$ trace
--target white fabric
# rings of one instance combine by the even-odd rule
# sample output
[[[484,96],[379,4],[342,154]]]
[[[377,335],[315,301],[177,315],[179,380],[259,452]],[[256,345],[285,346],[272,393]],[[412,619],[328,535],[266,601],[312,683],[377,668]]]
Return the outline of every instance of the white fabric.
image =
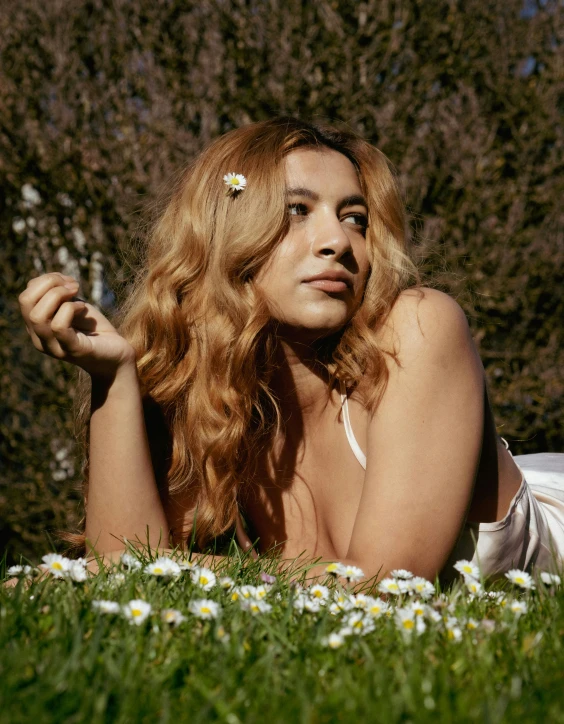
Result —
[[[502,520],[488,523],[465,523],[458,540],[440,575],[444,583],[457,575],[452,566],[457,560],[464,559],[471,560],[478,565],[484,576],[496,577],[513,568],[528,569],[534,564],[543,570],[550,570],[561,565],[564,560],[564,453],[538,453],[513,457],[515,462],[522,472],[521,484],[509,507],[508,511]],[[341,385],[341,396],[345,431],[352,450],[362,467],[366,470],[366,457],[359,446],[351,427],[346,393]]]

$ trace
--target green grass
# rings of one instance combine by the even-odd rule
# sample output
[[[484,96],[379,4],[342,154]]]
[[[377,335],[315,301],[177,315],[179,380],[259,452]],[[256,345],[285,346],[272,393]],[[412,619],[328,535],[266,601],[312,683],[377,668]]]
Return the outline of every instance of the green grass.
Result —
[[[86,722],[225,723],[326,722],[526,722],[564,722],[564,592],[538,583],[535,591],[522,591],[504,580],[486,588],[506,591],[508,600],[524,600],[529,611],[520,617],[491,598],[470,600],[462,581],[451,586],[442,604],[453,604],[450,614],[435,601],[435,610],[460,619],[461,640],[450,639],[444,623],[429,621],[423,634],[400,632],[394,616],[377,618],[373,633],[346,636],[343,646],[334,650],[323,645],[324,636],[341,628],[340,617],[331,614],[325,605],[319,613],[298,612],[292,604],[296,594],[287,575],[279,576],[265,598],[272,606],[271,612],[252,615],[219,586],[205,593],[192,582],[188,571],[175,579],[154,578],[141,570],[125,573],[124,583],[111,583],[111,573],[122,569],[118,564],[82,583],[50,577],[9,588],[0,585],[0,722]],[[154,612],[140,625],[131,624],[122,614],[104,614],[92,609],[93,599],[108,599],[124,603],[137,598],[149,602]],[[260,584],[260,571],[272,572],[275,563],[234,556],[227,559],[220,575],[230,575],[239,584]],[[210,598],[221,604],[220,618],[200,621],[187,611],[190,599]],[[184,613],[187,619],[176,627],[162,622],[160,611],[172,607]],[[464,628],[468,616],[481,623],[475,631]],[[414,597],[405,596],[393,605],[404,606]]]

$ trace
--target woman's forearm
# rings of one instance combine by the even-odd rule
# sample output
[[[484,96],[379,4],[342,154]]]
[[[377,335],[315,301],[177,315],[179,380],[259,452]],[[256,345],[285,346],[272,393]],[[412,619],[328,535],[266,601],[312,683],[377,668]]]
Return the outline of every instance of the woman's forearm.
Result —
[[[89,487],[86,505],[86,520],[87,554],[94,550],[101,555],[118,548],[125,537],[132,542],[139,540],[154,547],[169,545],[169,526],[159,495],[149,450],[140,390],[135,363],[131,361],[121,366],[111,381],[92,378],[92,402],[90,428],[90,454]]]

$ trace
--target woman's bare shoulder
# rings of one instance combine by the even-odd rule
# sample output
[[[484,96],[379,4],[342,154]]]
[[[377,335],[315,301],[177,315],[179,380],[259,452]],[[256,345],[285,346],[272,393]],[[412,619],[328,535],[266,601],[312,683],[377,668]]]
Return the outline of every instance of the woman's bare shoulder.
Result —
[[[418,287],[404,290],[397,298],[385,322],[379,331],[380,343],[383,349],[397,356],[400,364],[413,356],[417,356],[423,352],[442,355],[450,355],[459,353],[461,349],[474,348],[470,329],[464,312],[456,300],[443,292],[429,287]]]

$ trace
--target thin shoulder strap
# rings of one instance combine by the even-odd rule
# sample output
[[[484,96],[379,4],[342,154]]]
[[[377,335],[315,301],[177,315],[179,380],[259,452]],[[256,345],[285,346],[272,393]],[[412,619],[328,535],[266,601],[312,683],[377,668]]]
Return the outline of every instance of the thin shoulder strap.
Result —
[[[348,405],[348,400],[346,392],[346,388],[342,380],[340,380],[341,400],[343,413],[343,417],[346,435],[352,450],[355,456],[363,468],[366,470],[366,457],[359,445],[354,435],[350,421]]]

